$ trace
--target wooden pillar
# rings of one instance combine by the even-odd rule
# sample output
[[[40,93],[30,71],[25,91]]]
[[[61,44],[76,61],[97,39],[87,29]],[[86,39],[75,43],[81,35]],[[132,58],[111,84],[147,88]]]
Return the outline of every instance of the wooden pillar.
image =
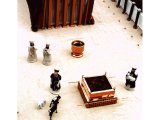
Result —
[[[89,6],[90,0],[88,0],[86,5],[85,8],[83,20],[84,21],[83,24],[85,25],[87,21],[87,18]]]
[[[123,12],[122,13],[124,14],[126,12],[128,0],[125,0]]]
[[[68,0],[64,0],[64,7],[63,11],[64,9],[63,14],[63,26],[64,26],[68,25],[66,24],[67,20],[68,10]]]
[[[46,0],[44,0],[43,3],[42,13],[42,17],[40,17],[40,28],[44,29],[45,28],[46,20],[45,22],[46,12],[46,7],[47,3]]]
[[[56,21],[55,27],[59,27],[60,14],[60,0],[56,0],[56,19],[55,23]]]
[[[53,10],[52,12],[53,9],[52,0],[47,0],[49,1],[48,4],[48,10],[49,8],[48,13],[48,27],[52,27],[53,23],[52,25],[52,16],[53,12],[52,14]]]
[[[72,7],[71,12],[72,10],[71,15],[71,24],[69,25],[74,26],[74,21],[76,8],[76,0],[72,0]]]
[[[91,17],[93,20],[92,15],[93,8],[94,2],[94,0],[90,0],[89,2],[89,6],[87,18],[87,24],[92,24]]]
[[[132,4],[129,15],[127,19],[129,21],[130,21],[132,16],[135,4],[135,2],[132,2]]]
[[[78,25],[81,25],[82,23],[82,18],[84,5],[84,0],[80,0],[80,4],[79,13]]]
[[[118,2],[116,6],[117,7],[119,7],[121,2],[121,0],[118,0]]]
[[[142,9],[137,9],[137,13],[135,21],[133,28],[136,29],[137,29],[137,25],[138,23],[139,17],[141,10]]]

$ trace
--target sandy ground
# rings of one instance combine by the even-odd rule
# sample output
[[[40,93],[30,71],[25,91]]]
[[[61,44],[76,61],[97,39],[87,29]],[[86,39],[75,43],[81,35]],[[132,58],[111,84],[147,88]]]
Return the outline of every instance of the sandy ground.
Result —
[[[40,30],[35,33],[30,30],[30,21],[28,7],[25,0],[18,0],[18,49],[18,83],[17,110],[20,112],[17,115],[18,120],[49,120],[48,111],[50,102],[55,96],[50,93],[50,75],[54,70],[54,68],[58,68],[62,77],[61,83],[62,87],[58,93],[62,97],[58,106],[58,113],[53,115],[53,120],[125,120],[141,120],[142,92],[143,84],[141,73],[142,75],[142,38],[140,35],[142,31],[139,29],[133,29],[133,22],[127,22],[127,15],[122,14],[122,9],[116,7],[116,3],[109,0],[105,0],[106,2],[102,0],[95,0],[93,14],[95,21],[95,25],[89,26],[70,27],[54,29],[56,28],[45,30]],[[118,98],[118,104],[86,109],[77,88],[77,83],[69,83],[72,82],[81,80],[82,75],[89,76],[101,75],[105,73],[106,72],[109,77],[114,76],[110,80],[111,84],[116,87],[116,95]],[[138,78],[136,84],[136,89],[133,91],[129,91],[125,89],[125,76],[127,72],[131,70],[132,67],[137,67]],[[71,56],[71,42],[76,39],[79,39],[85,42],[85,47],[84,56],[81,58],[75,58]],[[46,43],[50,44],[53,61],[52,66],[44,66],[42,63],[42,51]],[[29,41],[34,41],[37,50],[38,60],[36,63],[28,63],[27,60]],[[47,102],[46,106],[41,110],[37,110],[37,103],[39,98],[44,98]],[[137,46],[138,43],[141,46]]]

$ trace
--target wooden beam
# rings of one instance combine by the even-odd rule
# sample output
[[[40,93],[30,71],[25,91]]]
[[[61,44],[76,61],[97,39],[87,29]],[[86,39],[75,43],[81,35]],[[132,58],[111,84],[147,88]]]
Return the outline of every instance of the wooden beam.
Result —
[[[71,15],[71,24],[69,25],[74,26],[74,21],[76,8],[76,0],[72,0],[72,8],[71,12],[72,10]]]
[[[88,0],[87,3],[86,7],[85,8],[83,20],[84,21],[83,24],[85,25],[87,21],[87,18],[89,6],[90,0]]]
[[[94,2],[94,0],[90,0],[89,5],[87,17],[87,23],[89,23],[91,19],[92,15],[93,8]]]
[[[41,28],[44,29],[45,28],[46,20],[45,22],[46,18],[45,20],[46,14],[46,7],[47,3],[46,5],[46,0],[44,0],[43,6],[44,4],[42,11],[43,11],[41,21]]]
[[[82,18],[84,5],[84,0],[80,0],[80,4],[79,13],[78,25],[81,25],[82,23]]]
[[[60,14],[60,0],[56,0],[56,19],[55,23],[56,21],[55,27],[59,27]]]
[[[53,10],[52,0],[49,0],[48,5],[48,10],[49,8],[48,13],[48,27],[52,27],[53,23],[52,25],[52,16],[53,12],[52,8]]]
[[[64,0],[64,7],[63,11],[64,9],[63,14],[63,26],[66,26],[67,25],[67,21],[68,9],[68,0]]]

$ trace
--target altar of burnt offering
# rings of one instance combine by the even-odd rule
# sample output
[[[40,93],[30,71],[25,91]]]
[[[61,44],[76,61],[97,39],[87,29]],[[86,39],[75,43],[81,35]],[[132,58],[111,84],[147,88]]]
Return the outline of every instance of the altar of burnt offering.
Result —
[[[115,97],[115,88],[113,88],[108,79],[106,75],[100,75],[102,76],[86,77],[82,76],[82,80],[78,82],[78,88],[85,105],[88,108],[100,106],[113,104],[117,103],[117,97]]]

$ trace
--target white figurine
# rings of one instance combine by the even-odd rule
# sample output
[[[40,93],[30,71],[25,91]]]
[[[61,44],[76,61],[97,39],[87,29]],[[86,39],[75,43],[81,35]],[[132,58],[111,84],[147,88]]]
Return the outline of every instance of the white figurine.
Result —
[[[46,100],[40,99],[38,102],[38,109],[42,109],[45,105],[46,104]]]
[[[43,62],[42,63],[47,66],[51,65],[52,61],[51,54],[50,53],[49,44],[46,44],[46,46],[43,50]]]
[[[30,41],[30,47],[28,47],[28,52],[29,52],[28,56],[27,61],[31,63],[37,62],[37,57],[36,50],[37,50],[34,46],[34,42]]]

